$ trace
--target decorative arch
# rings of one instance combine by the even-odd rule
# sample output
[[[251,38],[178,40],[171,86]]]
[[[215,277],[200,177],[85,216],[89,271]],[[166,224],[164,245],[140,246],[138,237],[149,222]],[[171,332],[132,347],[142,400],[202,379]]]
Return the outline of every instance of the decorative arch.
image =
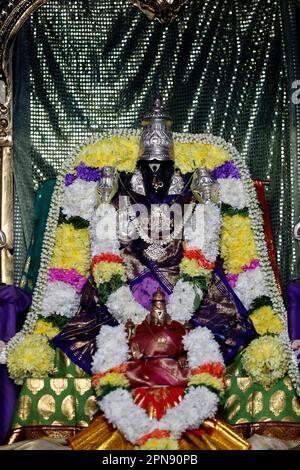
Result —
[[[9,284],[13,283],[13,257],[11,248],[13,244],[13,141],[12,108],[13,92],[11,66],[11,56],[14,40],[18,32],[33,12],[50,0],[0,0],[0,230],[0,248],[1,252],[0,259],[0,280],[5,283]]]

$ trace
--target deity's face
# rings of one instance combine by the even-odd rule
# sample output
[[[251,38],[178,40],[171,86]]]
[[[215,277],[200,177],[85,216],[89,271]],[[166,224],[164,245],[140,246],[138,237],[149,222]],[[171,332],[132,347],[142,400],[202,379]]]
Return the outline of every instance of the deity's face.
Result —
[[[164,197],[167,193],[169,188],[174,171],[174,162],[170,160],[161,162],[158,160],[154,160],[150,161],[139,161],[139,168],[141,169],[143,176],[143,180],[146,194],[154,193],[160,197]]]
[[[163,302],[158,302],[157,304],[153,306],[150,312],[150,323],[156,325],[164,325],[167,323],[168,317],[165,305]]]

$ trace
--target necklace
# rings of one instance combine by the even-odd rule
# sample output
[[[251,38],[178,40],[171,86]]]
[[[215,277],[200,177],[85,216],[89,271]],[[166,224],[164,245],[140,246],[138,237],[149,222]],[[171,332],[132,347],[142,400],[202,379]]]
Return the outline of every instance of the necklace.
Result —
[[[147,231],[143,229],[141,222],[137,219],[136,215],[133,211],[130,201],[131,198],[135,204],[139,204],[134,197],[127,189],[124,184],[119,173],[119,180],[123,188],[128,193],[128,201],[126,209],[128,217],[134,228],[142,240],[146,242],[149,246],[144,251],[144,255],[149,259],[153,261],[165,256],[166,252],[164,246],[175,240],[182,231],[186,223],[189,221],[193,214],[196,204],[195,202],[190,203],[187,211],[185,211],[183,219],[175,231],[162,239],[152,239],[148,234],[149,222],[147,225]],[[181,189],[180,193],[176,195],[175,199],[172,202],[173,205],[178,200],[190,183],[192,178],[192,176],[187,183]],[[160,207],[155,210],[161,213],[158,217],[164,218],[163,212]],[[178,179],[178,175],[176,172],[176,176]],[[120,209],[119,211],[119,217],[120,215]]]
[[[131,204],[128,207],[128,216],[140,238],[148,244],[148,248],[144,250],[144,254],[151,260],[155,260],[165,255],[167,250],[164,247],[176,239],[177,239],[180,234],[183,230],[185,225],[189,221],[193,214],[196,204],[194,203],[190,203],[182,218],[182,220],[173,232],[168,235],[163,236],[163,238],[152,238],[143,228],[144,222],[140,223],[134,212],[133,212]],[[155,207],[155,211],[158,213],[158,217],[164,224],[166,215],[164,212],[164,205],[158,206]],[[160,227],[163,224],[159,223]]]

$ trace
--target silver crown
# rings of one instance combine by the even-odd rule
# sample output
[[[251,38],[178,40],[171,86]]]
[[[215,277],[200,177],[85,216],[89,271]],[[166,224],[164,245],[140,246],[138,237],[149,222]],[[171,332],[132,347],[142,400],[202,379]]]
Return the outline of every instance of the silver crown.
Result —
[[[164,109],[161,100],[158,96],[154,101],[152,110],[144,116],[142,124],[144,128],[142,134],[140,142],[139,159],[145,161],[153,161],[151,160],[165,161],[174,160],[174,147],[171,126],[172,128],[172,119]]]

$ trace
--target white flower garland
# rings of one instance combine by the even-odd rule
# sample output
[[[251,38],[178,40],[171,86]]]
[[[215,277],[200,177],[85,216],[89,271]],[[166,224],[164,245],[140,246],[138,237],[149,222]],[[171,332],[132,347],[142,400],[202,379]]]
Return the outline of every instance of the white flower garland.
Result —
[[[243,182],[241,180],[231,177],[228,178],[223,178],[217,179],[219,185],[219,189],[220,199],[223,203],[227,204],[237,209],[244,209],[247,205],[246,197],[243,186]]]
[[[188,364],[191,369],[195,368],[207,363],[212,362],[216,362],[220,363],[224,366],[224,360],[219,347],[218,343],[216,342],[212,333],[208,328],[204,327],[197,327],[186,334],[183,340],[183,344],[185,349],[187,353]]]
[[[130,392],[123,389],[118,389],[109,393],[98,403],[107,420],[124,435],[127,440],[134,444],[142,437],[148,434],[158,427],[158,421],[154,419],[151,420],[144,409],[136,405],[134,402]]]
[[[263,272],[261,268],[257,267],[256,269],[244,272],[239,275],[234,290],[237,295],[246,308],[248,309],[253,301],[257,298],[263,296],[268,296],[269,294],[265,281],[265,277]]]
[[[101,373],[113,368],[117,367],[121,364],[128,361],[129,357],[127,334],[125,326],[121,324],[121,325],[114,327],[103,325],[98,336],[96,337],[97,350],[93,357],[92,366],[92,371],[94,374]]]
[[[93,358],[93,373],[102,373],[112,368],[118,367],[128,360],[129,356],[127,332],[125,325],[121,325],[115,326],[103,325],[96,339],[97,350]],[[211,362],[218,362],[224,366],[224,360],[218,344],[214,338],[213,334],[207,327],[197,327],[186,334],[183,339],[183,344],[187,355],[188,367],[192,369]]]
[[[179,279],[175,285],[172,293],[170,297],[167,305],[167,309],[168,313],[172,320],[184,323],[189,321],[195,310],[194,305],[195,294],[197,293],[202,301],[203,296],[203,292],[200,288],[196,289],[191,283]]]
[[[143,322],[149,312],[140,304],[134,299],[130,286],[126,285],[122,286],[110,295],[106,303],[107,308],[113,317],[119,322],[126,324],[130,319],[135,324],[139,324]]]
[[[197,429],[205,419],[212,418],[216,413],[219,400],[217,394],[211,391],[204,386],[191,387],[185,395],[181,403],[169,410],[160,420],[150,419],[145,410],[135,404],[130,392],[123,389],[117,389],[107,394],[98,404],[107,419],[112,425],[123,433],[127,440],[134,444],[144,436],[156,429],[168,430],[178,439],[187,430]],[[97,338],[98,349],[93,358],[93,372],[102,373],[127,362],[129,356],[128,352],[127,333],[125,327],[121,325],[116,327],[103,326]],[[187,353],[188,367],[192,369],[207,363],[217,362],[224,365],[223,358],[218,345],[210,331],[205,327],[198,327],[185,335],[183,342]]]
[[[41,309],[40,314],[44,317],[52,316],[51,315],[56,312],[60,315],[68,318],[72,318],[78,310],[80,303],[80,296],[72,286],[61,281],[57,281],[48,284],[45,290],[45,293],[41,305]]]
[[[62,204],[62,212],[67,218],[74,217],[78,216],[89,221],[91,218],[97,203],[96,192],[97,183],[78,179],[68,186],[64,187],[64,192]]]
[[[168,430],[178,439],[179,439],[183,433],[189,430],[198,429],[205,419],[213,418],[216,415],[218,406],[219,399],[218,395],[204,386],[198,386],[196,387],[191,387],[185,395],[182,401],[176,406],[170,409],[169,408],[158,424],[158,428]]]
[[[205,419],[214,417],[217,411],[219,399],[217,395],[204,386],[191,387],[185,395],[181,403],[167,411],[165,415],[158,421],[157,419],[150,419],[145,410],[136,405],[129,391],[122,389],[118,389],[113,391],[108,394],[98,403],[107,420],[124,435],[127,440],[134,444],[143,437],[156,429],[166,430],[171,432],[178,440],[182,434],[187,431],[199,428]]]

